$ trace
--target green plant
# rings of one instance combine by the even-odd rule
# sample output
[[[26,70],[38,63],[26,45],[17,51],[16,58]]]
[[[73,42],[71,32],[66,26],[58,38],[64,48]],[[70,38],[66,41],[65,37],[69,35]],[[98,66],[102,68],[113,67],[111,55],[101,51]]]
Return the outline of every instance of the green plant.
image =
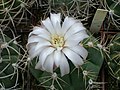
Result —
[[[16,39],[17,38],[11,39],[7,36],[4,34],[3,33],[1,29],[0,30],[1,34],[0,32],[0,83],[1,87],[0,88],[5,88],[3,89],[7,88],[11,89],[16,87],[18,84],[18,72],[17,63],[19,60],[19,56],[20,54],[19,49],[16,45],[15,43]]]
[[[19,24],[23,22],[21,21],[27,21],[28,17],[27,19],[26,11],[27,12],[32,15],[32,14],[29,10],[29,8],[33,5],[33,1],[25,0],[8,0],[10,1],[5,0],[1,0],[0,5],[0,25],[5,25],[3,24],[9,25],[11,22],[14,28],[15,27]]]
[[[34,69],[36,64],[38,60],[37,58],[33,60],[31,65],[30,66],[30,71],[34,77],[35,77],[38,82],[38,86],[41,86],[46,88],[46,90],[67,90],[65,89],[74,90],[80,90],[78,89],[84,90],[88,90],[94,88],[99,88],[99,86],[96,82],[96,80],[98,77],[99,72],[102,65],[104,59],[104,55],[103,51],[101,47],[102,45],[99,44],[98,40],[97,40],[91,36],[92,37],[88,38],[82,42],[81,41],[81,45],[82,45],[87,49],[89,54],[88,55],[86,62],[81,66],[79,68],[75,68],[73,64],[70,62],[69,61],[70,67],[70,72],[69,74],[62,77],[61,77],[59,69],[55,70],[53,74],[46,72],[41,71]]]
[[[100,90],[102,84],[108,84],[107,89],[111,90],[116,89],[114,90],[119,90],[120,76],[120,36],[119,32],[120,28],[120,11],[119,13],[120,5],[120,0],[0,0],[0,89],[3,90],[23,89],[24,90],[37,90],[38,88],[45,87],[41,90]],[[70,68],[70,72],[62,77],[61,75],[59,67],[52,73],[47,72],[43,70],[34,69],[39,60],[37,56],[33,60],[29,57],[28,50],[26,50],[27,36],[30,31],[31,26],[38,25],[42,26],[41,20],[45,19],[51,15],[51,13],[61,13],[61,21],[60,26],[64,20],[63,20],[66,16],[70,17],[74,17],[76,19],[80,20],[87,29],[88,33],[89,33],[89,37],[80,42],[80,45],[84,47],[88,51],[88,55],[86,60],[83,65],[79,66],[79,68],[74,66],[74,64],[67,58]],[[93,24],[93,26],[101,28],[102,32],[98,30],[94,32],[96,29],[93,30],[92,35],[90,34],[91,32],[90,28],[92,27],[91,22],[94,21],[93,19],[97,10],[106,11],[107,15],[105,14],[103,19],[101,22],[99,17],[103,16],[100,11],[96,21]],[[101,68],[105,69],[105,82],[101,82],[101,78],[100,73]],[[51,43],[56,45],[54,39],[62,41],[63,46],[63,40],[57,36],[52,36],[53,40]],[[113,34],[108,35],[106,34],[113,33],[117,33],[114,37]],[[59,24],[55,27],[58,28]],[[36,41],[35,39],[30,41]],[[105,35],[105,39],[104,37],[103,33]],[[34,33],[37,34],[39,33]]]
[[[108,24],[106,28],[107,30],[110,29],[118,29],[119,30],[120,29],[119,25],[120,27],[120,19],[119,21],[120,15],[120,11],[119,13],[120,5],[119,6],[120,2],[119,0],[104,0],[105,6],[104,4],[105,10],[106,8],[109,12],[107,17],[108,23],[107,21]],[[112,28],[111,26],[112,24]]]

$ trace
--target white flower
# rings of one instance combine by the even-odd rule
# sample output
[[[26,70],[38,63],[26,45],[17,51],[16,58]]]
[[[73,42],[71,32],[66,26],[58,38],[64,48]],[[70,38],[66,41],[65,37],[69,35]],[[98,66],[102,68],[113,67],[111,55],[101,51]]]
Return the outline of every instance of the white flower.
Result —
[[[85,30],[86,30],[83,26],[81,22],[78,20],[73,19],[75,18],[70,17],[66,17],[63,22],[61,20],[60,13],[58,14],[50,14],[50,19],[49,17],[43,21],[42,20],[42,24],[39,28],[39,26],[35,26],[33,29],[33,31],[29,34],[27,47],[28,49],[29,57],[31,58],[35,58],[33,57],[39,56],[39,60],[35,68],[38,69],[45,70],[45,71],[53,73],[53,70],[58,67],[60,67],[61,74],[62,76],[69,73],[70,67],[69,69],[68,59],[72,61],[72,62],[75,66],[77,68],[85,62],[82,60],[85,60],[88,54],[87,50],[83,48],[83,47],[79,45],[80,41],[88,37]]]

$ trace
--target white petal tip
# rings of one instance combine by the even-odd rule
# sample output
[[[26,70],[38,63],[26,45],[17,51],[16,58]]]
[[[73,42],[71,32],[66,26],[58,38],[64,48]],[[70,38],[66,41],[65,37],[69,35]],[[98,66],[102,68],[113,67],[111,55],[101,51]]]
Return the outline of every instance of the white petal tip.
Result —
[[[70,73],[68,72],[63,72],[65,73],[61,73],[61,77],[65,76],[66,75]]]

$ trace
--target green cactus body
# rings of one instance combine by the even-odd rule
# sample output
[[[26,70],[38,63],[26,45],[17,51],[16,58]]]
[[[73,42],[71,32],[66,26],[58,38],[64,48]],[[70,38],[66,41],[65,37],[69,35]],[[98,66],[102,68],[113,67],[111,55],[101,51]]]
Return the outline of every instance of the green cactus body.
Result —
[[[9,88],[18,86],[17,85],[17,76],[18,72],[17,71],[17,67],[15,67],[15,65],[19,59],[19,56],[17,52],[19,52],[18,49],[18,47],[12,42],[11,41],[11,39],[5,35],[3,37],[0,33],[0,40],[1,38],[0,47],[0,62],[1,60],[0,65],[0,84],[5,88]],[[11,43],[9,43],[10,41]]]
[[[30,71],[34,77],[35,77],[38,82],[39,80],[40,85],[44,87],[45,85],[46,90],[49,90],[49,88],[56,88],[58,90],[89,90],[89,89],[93,83],[94,82],[95,82],[97,78],[101,67],[104,59],[103,53],[101,48],[98,48],[97,45],[99,43],[94,37],[90,37],[92,38],[89,38],[84,41],[83,40],[84,45],[88,51],[89,54],[87,59],[85,63],[81,66],[80,67],[79,69],[75,68],[73,64],[69,61],[70,66],[70,70],[71,72],[69,74],[62,77],[61,78],[60,71],[61,70],[57,69],[55,71],[56,73],[54,73],[56,77],[55,80],[53,77],[54,75],[51,76],[51,73],[45,72],[38,70],[34,69],[36,64],[35,63],[37,59],[35,59],[33,60],[31,65],[30,66]],[[87,44],[91,42],[94,45]],[[51,84],[54,82],[54,85]],[[57,73],[57,75],[55,74]],[[94,42],[95,41],[97,42]],[[91,81],[93,82],[90,82]]]
[[[26,1],[22,0],[2,0],[0,3],[0,24],[3,24],[1,25],[6,24],[7,24],[11,22],[13,25],[14,26],[16,25],[13,23],[20,23],[24,18],[26,11],[28,11],[30,13],[28,9],[26,8],[28,8],[28,4],[29,2],[25,0]]]
[[[119,13],[120,5],[116,3],[114,3],[110,5],[111,10],[114,10],[114,13],[119,16],[120,16],[120,11]]]
[[[110,47],[110,59],[108,59],[108,63],[109,61],[108,66],[110,71],[113,76],[119,80],[120,80],[119,76],[120,78],[120,34],[117,34],[113,41],[112,40],[112,45]]]
[[[18,1],[17,2],[16,4],[16,1],[11,0],[7,1],[8,0],[2,0],[4,1],[0,3],[0,19],[4,19],[5,21],[10,19],[10,15],[12,19],[13,17],[14,19],[14,15],[17,13],[15,11],[18,9],[17,6],[20,5],[20,1],[19,4],[18,3],[17,5]]]

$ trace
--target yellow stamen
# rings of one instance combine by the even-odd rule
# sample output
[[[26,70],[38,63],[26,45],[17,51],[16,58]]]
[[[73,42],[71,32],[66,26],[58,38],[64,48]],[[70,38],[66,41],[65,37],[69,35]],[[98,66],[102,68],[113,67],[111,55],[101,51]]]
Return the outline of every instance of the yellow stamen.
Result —
[[[52,38],[52,45],[57,48],[59,47],[63,47],[64,43],[64,37],[62,37],[58,35],[53,35]]]

